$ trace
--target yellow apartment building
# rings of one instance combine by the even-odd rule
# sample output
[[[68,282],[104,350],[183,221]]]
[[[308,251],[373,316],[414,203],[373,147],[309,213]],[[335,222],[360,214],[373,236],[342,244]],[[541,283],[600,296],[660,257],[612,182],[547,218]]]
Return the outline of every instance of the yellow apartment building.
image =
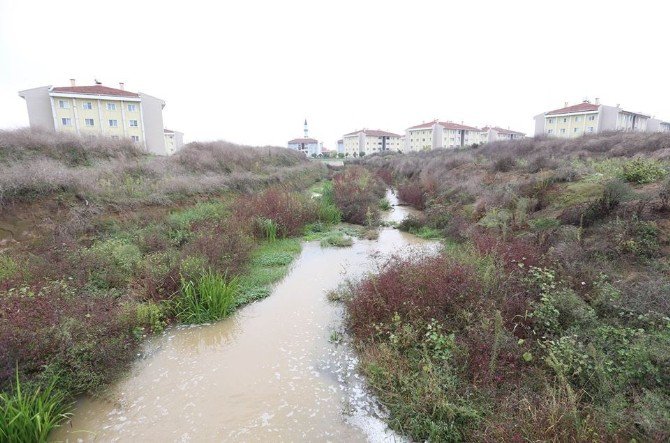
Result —
[[[118,88],[112,88],[98,83],[88,86],[77,86],[73,78],[71,84],[63,87],[45,86],[18,92],[19,96],[25,99],[28,110],[30,126],[84,136],[95,136],[110,137],[115,139],[126,138],[144,147],[150,152],[159,155],[171,155],[183,146],[183,133],[172,131],[167,135],[164,129],[162,112],[165,105],[165,101],[143,93],[137,93],[125,90],[124,84],[120,83]]]
[[[592,134],[610,131],[651,132],[661,129],[660,120],[658,126],[654,124],[650,115],[644,114],[623,109],[619,105],[615,106],[602,105],[597,98],[594,104],[587,100],[581,103],[569,106],[566,102],[564,107],[543,113],[535,116],[535,135],[565,138],[575,138],[587,134]]]
[[[375,130],[363,129],[358,131],[352,132],[344,135],[342,139],[343,145],[343,151],[346,156],[356,156],[362,153],[367,155],[373,153],[394,150],[394,151],[401,150],[403,136],[382,130]]]
[[[468,146],[477,143],[481,143],[481,130],[475,127],[449,122],[441,122],[436,120],[431,122],[425,123],[411,127],[406,130],[405,141],[406,151],[415,151],[428,150],[438,148],[452,148]]]

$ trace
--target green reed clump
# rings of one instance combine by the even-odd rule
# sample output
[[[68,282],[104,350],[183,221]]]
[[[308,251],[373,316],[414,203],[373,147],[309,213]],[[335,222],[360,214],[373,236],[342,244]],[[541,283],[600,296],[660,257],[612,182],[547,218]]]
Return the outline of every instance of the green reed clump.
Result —
[[[265,239],[271,242],[276,241],[277,237],[278,227],[276,222],[271,219],[267,218],[258,218],[257,222]]]
[[[239,291],[239,280],[235,277],[230,279],[215,273],[210,270],[195,281],[182,278],[181,283],[181,295],[175,300],[174,309],[175,315],[181,322],[194,324],[215,321],[228,316],[235,308]]]
[[[46,442],[50,431],[59,425],[70,416],[71,403],[68,402],[64,393],[56,388],[57,377],[52,378],[45,388],[39,387],[28,389],[21,385],[17,370],[15,384],[10,392],[0,392],[0,442]]]

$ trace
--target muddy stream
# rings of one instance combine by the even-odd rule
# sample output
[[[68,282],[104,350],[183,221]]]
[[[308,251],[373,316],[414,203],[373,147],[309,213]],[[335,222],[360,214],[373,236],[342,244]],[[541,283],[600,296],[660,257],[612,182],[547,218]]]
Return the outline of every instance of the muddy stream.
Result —
[[[241,309],[229,318],[212,325],[173,328],[147,342],[130,373],[100,399],[84,398],[77,403],[72,420],[50,436],[53,441],[140,441],[144,442],[195,441],[404,441],[385,426],[375,400],[366,391],[364,380],[356,371],[357,358],[347,343],[332,343],[331,334],[344,332],[342,305],[327,301],[326,293],[348,278],[356,278],[372,268],[377,257],[416,248],[429,249],[437,246],[391,228],[383,228],[377,241],[357,240],[349,248],[321,248],[318,241],[304,243],[302,252],[294,262],[290,272],[275,288],[269,297]],[[396,205],[397,199],[389,193],[388,197],[395,208],[385,215],[387,220],[401,221],[412,209]]]

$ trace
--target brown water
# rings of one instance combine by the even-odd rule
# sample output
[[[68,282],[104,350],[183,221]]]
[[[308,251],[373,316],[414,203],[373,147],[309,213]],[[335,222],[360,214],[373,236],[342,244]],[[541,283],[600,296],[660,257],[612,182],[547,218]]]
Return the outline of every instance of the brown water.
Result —
[[[385,441],[403,441],[380,420],[382,414],[374,399],[366,391],[364,381],[356,371],[357,358],[348,345],[331,343],[330,338],[333,332],[343,333],[343,306],[326,300],[326,292],[345,280],[359,276],[371,268],[381,255],[403,251],[411,247],[434,248],[436,244],[426,242],[393,229],[382,229],[378,241],[357,240],[351,248],[321,248],[318,242],[306,242],[291,271],[268,298],[245,307],[229,318],[212,325],[174,328],[150,341],[130,374],[107,393],[104,400],[87,398],[78,402],[72,422],[52,434],[53,441]],[[389,214],[388,219],[401,219],[409,208],[397,207]],[[388,197],[395,204],[395,196]]]

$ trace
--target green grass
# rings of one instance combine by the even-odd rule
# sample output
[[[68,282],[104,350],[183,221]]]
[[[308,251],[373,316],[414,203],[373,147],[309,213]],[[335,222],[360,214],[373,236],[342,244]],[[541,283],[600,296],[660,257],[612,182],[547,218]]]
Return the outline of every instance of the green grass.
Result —
[[[19,269],[17,264],[11,257],[3,255],[4,256],[0,256],[0,284],[4,281],[14,277],[18,273]]]
[[[186,228],[194,222],[204,220],[224,217],[228,211],[226,204],[216,201],[214,202],[199,203],[192,207],[187,209],[175,212],[169,215],[168,220],[169,224],[177,228]]]
[[[290,265],[301,250],[300,240],[296,239],[279,239],[273,242],[268,242],[262,243],[258,249],[253,253],[250,262],[248,271],[245,275],[241,276],[239,281],[240,289],[240,295],[237,301],[238,306],[266,297],[271,293],[272,286],[281,279],[288,273]]]
[[[390,203],[387,198],[385,198],[385,197],[381,199],[379,203],[379,209],[383,211],[388,211],[392,209],[392,207]]]
[[[240,286],[237,278],[228,279],[210,270],[194,281],[182,278],[181,295],[175,300],[174,309],[175,315],[182,323],[193,324],[204,323],[221,319],[229,315],[236,307]]]
[[[580,181],[578,182],[568,184],[561,193],[558,199],[554,203],[553,207],[561,208],[571,206],[590,201],[598,197],[602,194],[603,184],[586,181]]]
[[[46,442],[50,431],[56,427],[70,416],[71,403],[67,401],[65,394],[56,388],[58,378],[54,377],[45,388],[39,388],[27,389],[21,385],[17,370],[16,380],[12,392],[0,392],[0,442]]]
[[[327,247],[331,246],[338,247],[345,247],[352,246],[353,242],[352,238],[346,235],[340,231],[335,231],[330,233],[322,239],[320,243],[322,247]]]
[[[408,232],[421,238],[426,239],[439,239],[443,237],[440,230],[432,228],[425,226],[418,228],[410,228]]]

